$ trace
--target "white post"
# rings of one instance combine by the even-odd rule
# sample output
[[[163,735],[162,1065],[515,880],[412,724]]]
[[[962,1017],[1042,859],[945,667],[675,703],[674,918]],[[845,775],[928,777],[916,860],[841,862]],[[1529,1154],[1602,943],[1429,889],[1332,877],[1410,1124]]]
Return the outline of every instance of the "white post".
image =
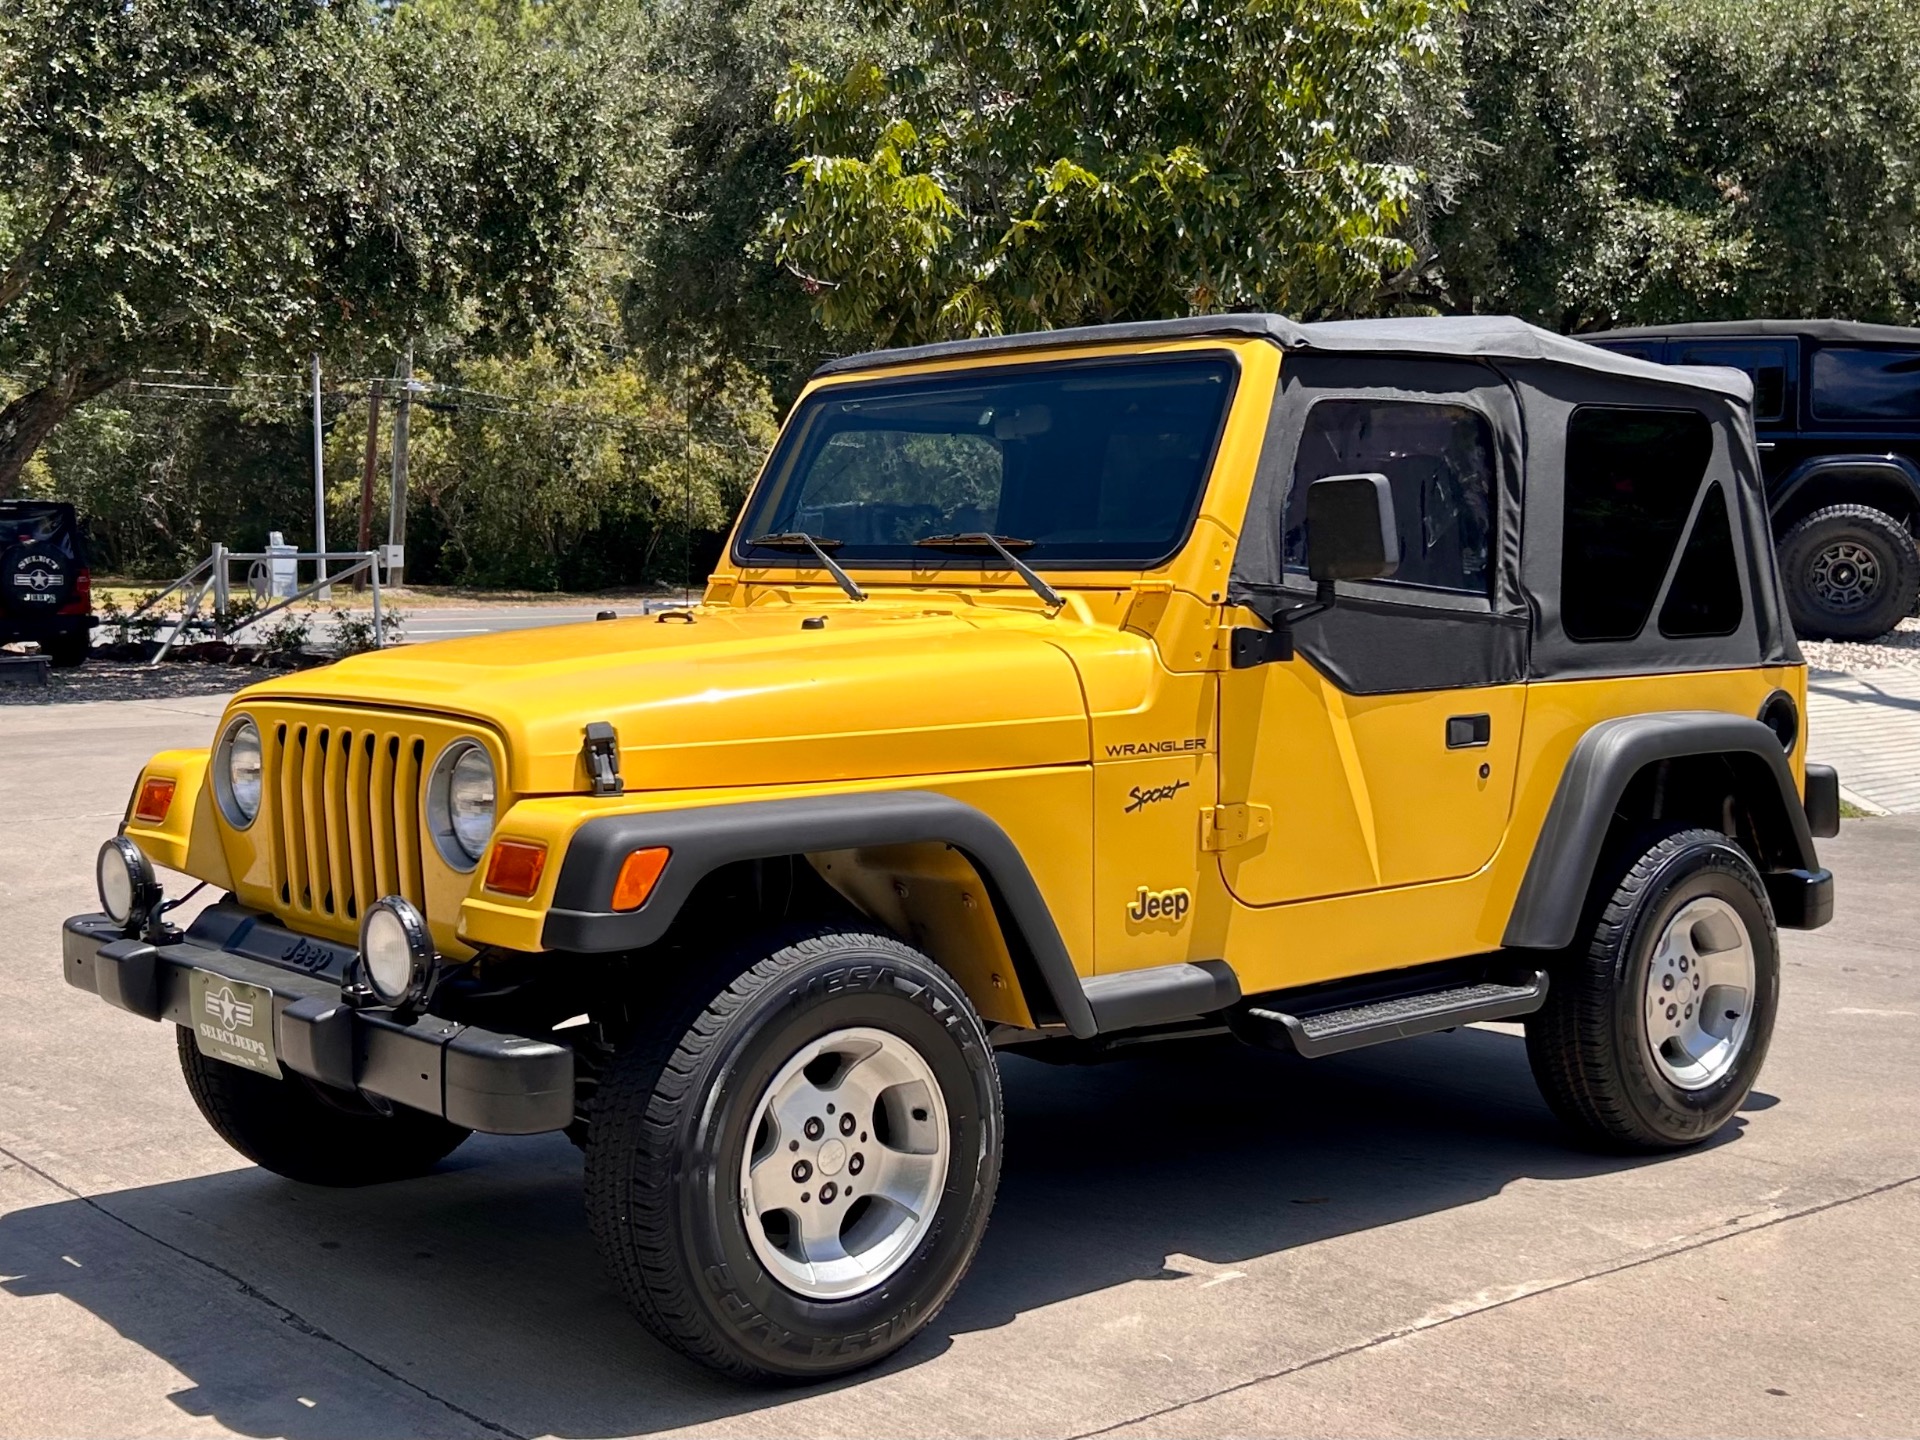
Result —
[[[315,516],[315,549],[319,556],[317,578],[323,585],[318,597],[324,600],[331,599],[330,590],[323,587],[328,575],[325,555],[328,548],[326,528],[323,426],[322,417],[321,361],[317,351],[312,358],[313,475]]]

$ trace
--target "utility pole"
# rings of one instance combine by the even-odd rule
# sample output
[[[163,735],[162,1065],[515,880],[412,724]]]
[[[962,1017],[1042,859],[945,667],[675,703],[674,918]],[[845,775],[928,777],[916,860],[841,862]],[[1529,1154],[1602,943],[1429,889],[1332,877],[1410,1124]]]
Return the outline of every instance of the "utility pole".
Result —
[[[378,437],[381,403],[381,389],[379,380],[369,381],[367,438],[361,482],[357,549],[363,553],[370,549],[373,500],[373,484],[377,460]],[[356,578],[355,590],[365,589],[366,575],[363,570]]]
[[[408,471],[408,445],[411,397],[413,386],[413,342],[409,340],[401,367],[400,391],[393,424],[389,528],[388,542],[390,562],[386,578],[388,584],[397,586],[404,583],[404,549],[406,538]]]
[[[320,355],[316,352],[312,357],[312,392],[313,470],[315,517],[315,549],[319,555],[317,577],[322,587],[317,593],[322,600],[330,599],[330,590],[324,586],[328,575],[325,554],[328,548],[326,527],[324,457]]]

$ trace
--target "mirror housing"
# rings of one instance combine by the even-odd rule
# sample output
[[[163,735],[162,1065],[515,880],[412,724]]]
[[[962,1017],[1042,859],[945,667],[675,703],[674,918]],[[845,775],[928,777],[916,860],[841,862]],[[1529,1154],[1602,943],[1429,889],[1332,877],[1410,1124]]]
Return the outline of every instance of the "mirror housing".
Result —
[[[1331,609],[1337,602],[1335,581],[1385,578],[1397,571],[1400,547],[1390,482],[1383,473],[1328,476],[1310,483],[1307,493],[1308,576],[1317,584],[1315,600],[1276,614],[1269,629],[1235,628],[1230,638],[1229,662],[1236,670],[1294,658],[1293,624]]]
[[[1400,548],[1390,483],[1384,474],[1373,473],[1324,477],[1308,486],[1307,503],[1308,574],[1316,582],[1323,585],[1338,580],[1385,579],[1397,570]]]

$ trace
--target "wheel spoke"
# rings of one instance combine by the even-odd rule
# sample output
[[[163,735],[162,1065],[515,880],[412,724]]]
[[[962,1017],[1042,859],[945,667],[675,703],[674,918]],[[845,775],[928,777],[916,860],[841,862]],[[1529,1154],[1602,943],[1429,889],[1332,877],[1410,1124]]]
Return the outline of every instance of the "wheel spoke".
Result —
[[[881,1147],[872,1192],[918,1218],[937,1197],[937,1182],[944,1170],[944,1157],[936,1154],[922,1154]]]
[[[776,1148],[773,1152],[752,1165],[748,1172],[748,1188],[754,1212],[762,1216],[781,1210],[798,1211],[801,1207],[800,1197],[807,1186],[795,1180],[794,1157],[782,1148]]]
[[[850,1258],[840,1236],[840,1226],[848,1208],[843,1205],[826,1206],[816,1201],[800,1208],[796,1233],[797,1246],[806,1265],[817,1268]]]

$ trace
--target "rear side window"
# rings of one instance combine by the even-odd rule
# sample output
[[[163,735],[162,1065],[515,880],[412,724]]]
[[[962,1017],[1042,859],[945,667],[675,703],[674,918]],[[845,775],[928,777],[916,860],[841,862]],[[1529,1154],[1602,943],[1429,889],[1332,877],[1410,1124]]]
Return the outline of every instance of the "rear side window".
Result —
[[[1708,419],[1696,411],[1587,406],[1576,409],[1569,423],[1566,452],[1561,604],[1563,629],[1572,640],[1584,642],[1619,641],[1636,638],[1648,619],[1713,453]]]
[[[1710,342],[1676,346],[1675,363],[1686,365],[1721,366],[1739,369],[1748,374],[1754,385],[1753,413],[1756,423],[1777,422],[1786,417],[1790,348],[1786,343],[1748,343]]]
[[[1494,531],[1495,464],[1490,426],[1483,414],[1466,406],[1417,402],[1350,399],[1320,401],[1308,412],[1287,502],[1284,562],[1289,570],[1305,572],[1309,539],[1306,525],[1307,489],[1314,480],[1337,475],[1373,473],[1385,474],[1391,484],[1401,548],[1400,565],[1389,583],[1477,596],[1490,596]]]
[[[1743,593],[1726,498],[1722,486],[1716,482],[1708,489],[1658,620],[1661,634],[1669,638],[1715,637],[1729,635],[1739,628],[1744,612]]]
[[[1815,415],[1822,419],[1895,420],[1920,420],[1920,351],[1830,347],[1817,350],[1812,357],[1812,402]]]

